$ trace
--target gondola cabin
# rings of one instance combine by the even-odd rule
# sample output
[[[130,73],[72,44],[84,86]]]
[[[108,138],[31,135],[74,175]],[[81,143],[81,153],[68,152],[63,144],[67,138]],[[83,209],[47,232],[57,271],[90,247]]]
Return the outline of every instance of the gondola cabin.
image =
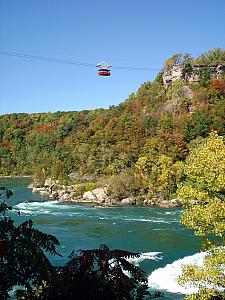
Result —
[[[98,76],[110,76],[111,74],[110,70],[111,66],[111,65],[106,62],[101,62],[97,65],[98,71]]]
[[[110,70],[106,69],[108,70],[104,69],[99,69],[98,74],[100,76],[110,76],[111,75]]]

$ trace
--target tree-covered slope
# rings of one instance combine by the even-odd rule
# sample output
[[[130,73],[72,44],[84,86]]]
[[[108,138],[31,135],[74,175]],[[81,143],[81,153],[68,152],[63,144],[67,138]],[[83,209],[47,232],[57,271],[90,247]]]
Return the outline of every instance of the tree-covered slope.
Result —
[[[134,168],[139,175],[141,181],[146,175],[148,179],[147,186],[156,182],[161,186],[164,179],[166,192],[171,194],[176,181],[176,163],[185,159],[192,144],[197,143],[199,138],[207,136],[212,130],[216,130],[220,135],[225,135],[225,87],[224,74],[217,78],[199,74],[200,81],[192,84],[184,80],[178,80],[166,88],[162,79],[164,69],[177,62],[173,59],[168,60],[163,70],[159,73],[154,82],[145,82],[136,93],[131,94],[124,102],[117,106],[113,106],[108,109],[100,109],[77,112],[65,112],[30,114],[12,114],[0,116],[0,175],[28,175],[40,171],[46,176],[53,176],[57,178],[64,178],[70,173],[104,175],[109,176],[119,174],[123,169]],[[212,63],[214,59],[224,62],[224,50],[215,49],[202,54],[198,59],[204,66],[204,60]],[[184,55],[183,64],[192,64],[193,60]],[[164,174],[168,168],[175,170],[170,174]],[[157,170],[152,170],[152,165],[158,165]]]

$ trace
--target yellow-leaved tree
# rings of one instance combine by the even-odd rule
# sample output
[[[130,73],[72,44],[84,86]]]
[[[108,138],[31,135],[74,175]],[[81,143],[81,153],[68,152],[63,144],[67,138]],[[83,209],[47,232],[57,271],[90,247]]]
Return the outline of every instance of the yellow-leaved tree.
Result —
[[[148,139],[143,149],[143,156],[139,157],[135,165],[136,175],[144,191],[147,192],[150,198],[157,197],[162,197],[166,199],[170,199],[175,196],[175,191],[176,193],[178,183],[181,181],[183,175],[181,166],[182,162],[178,161],[174,162],[173,158],[164,153],[168,152],[168,149],[163,149],[165,142],[161,140],[157,137],[153,137]]]
[[[204,266],[202,267],[191,265],[187,265],[183,266],[183,272],[179,279],[179,283],[183,285],[187,285],[197,287],[198,293],[187,296],[186,299],[194,300],[197,299],[225,299],[225,145],[223,137],[218,136],[217,132],[212,132],[202,143],[191,150],[184,165],[184,172],[186,176],[186,181],[178,188],[178,195],[185,208],[182,213],[182,224],[189,228],[194,230],[196,235],[206,236],[205,246],[207,250],[207,254],[204,260]]]
[[[152,157],[147,155],[148,156],[143,156],[139,158],[135,165],[136,171],[136,176],[141,182],[142,187],[148,191],[148,196],[154,197],[161,196],[165,198],[168,198],[170,194],[174,193],[176,189],[177,178],[176,174],[179,169],[179,162],[173,164],[172,158],[164,155],[160,155],[156,157]]]

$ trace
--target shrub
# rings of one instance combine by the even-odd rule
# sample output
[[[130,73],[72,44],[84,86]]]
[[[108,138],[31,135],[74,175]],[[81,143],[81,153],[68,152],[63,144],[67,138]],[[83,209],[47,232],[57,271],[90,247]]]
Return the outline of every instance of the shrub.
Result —
[[[45,175],[43,170],[38,170],[34,173],[33,177],[33,181],[35,185],[35,187],[43,187],[45,182]]]
[[[96,184],[93,182],[89,182],[81,184],[76,187],[76,191],[74,192],[73,196],[76,197],[83,195],[85,192],[94,190],[96,188]]]
[[[96,188],[96,184],[93,182],[89,182],[85,183],[85,187],[84,185],[85,191],[91,191],[95,189]]]
[[[117,175],[112,175],[108,182],[108,193],[112,198],[121,200],[132,195],[135,195],[138,189],[138,184],[137,180],[133,174],[132,171],[128,170],[123,170],[122,172]]]

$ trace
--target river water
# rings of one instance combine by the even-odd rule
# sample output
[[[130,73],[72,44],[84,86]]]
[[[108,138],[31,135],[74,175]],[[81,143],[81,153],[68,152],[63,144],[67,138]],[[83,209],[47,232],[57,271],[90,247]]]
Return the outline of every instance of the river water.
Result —
[[[14,194],[8,201],[8,204],[14,206],[14,211],[10,212],[18,224],[28,219],[32,219],[36,228],[42,231],[56,236],[59,240],[61,245],[57,249],[64,257],[50,257],[53,264],[64,264],[67,260],[68,255],[74,250],[98,248],[103,243],[115,248],[142,253],[141,257],[131,261],[142,268],[148,275],[149,288],[154,291],[163,291],[165,295],[159,299],[183,299],[184,294],[190,293],[192,289],[179,286],[176,280],[181,271],[181,265],[185,263],[195,263],[201,266],[204,253],[199,252],[201,242],[201,238],[194,236],[193,232],[180,225],[180,209],[164,209],[153,207],[100,207],[92,206],[60,204],[56,201],[49,201],[38,194],[33,193],[27,186],[30,180],[26,178],[16,178],[12,179],[0,179],[0,186],[4,186],[12,190]],[[16,212],[20,210],[20,216]]]

